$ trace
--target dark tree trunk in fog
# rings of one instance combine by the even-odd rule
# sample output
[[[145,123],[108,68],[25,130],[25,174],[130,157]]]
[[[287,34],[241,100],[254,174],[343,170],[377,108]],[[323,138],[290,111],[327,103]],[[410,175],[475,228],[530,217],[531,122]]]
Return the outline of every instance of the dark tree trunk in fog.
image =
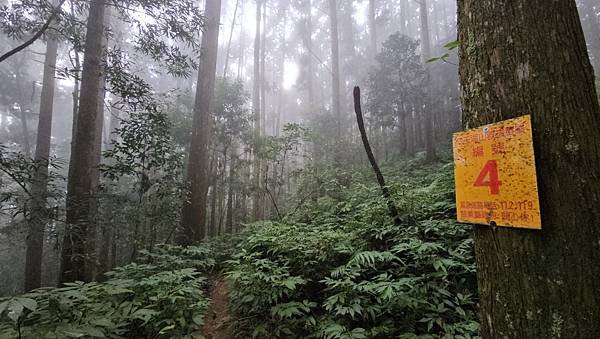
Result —
[[[594,78],[574,1],[516,0],[483,1],[459,0],[460,71],[465,128],[471,128],[531,113],[532,117],[543,231],[534,231],[475,226],[475,243],[481,311],[481,332],[484,338],[596,338],[600,332],[600,245],[600,181],[598,175],[600,171],[600,110],[594,86]]]
[[[400,225],[401,222],[396,205],[391,196],[389,189],[387,185],[373,153],[368,139],[364,124],[361,102],[361,93],[359,87],[355,87],[353,91],[354,106],[357,122],[361,136],[362,142],[369,161],[375,174],[383,195],[387,203],[389,212],[394,221],[395,225]]]
[[[434,130],[434,119],[433,106],[431,103],[432,99],[430,94],[431,88],[430,78],[431,76],[428,64],[425,64],[427,72],[427,84],[425,89],[426,93],[424,100],[425,106],[422,116],[424,121],[424,139],[426,151],[426,159],[429,161],[434,161],[437,157],[435,151]],[[421,35],[422,55],[422,59],[424,63],[431,58],[431,48],[429,26],[427,0],[420,0],[420,11]]]
[[[26,242],[25,292],[41,287],[41,278],[44,232],[45,227],[48,222],[47,201],[48,167],[49,163],[51,140],[53,108],[55,88],[55,73],[58,45],[58,41],[49,36],[46,46],[46,51],[40,105],[35,156],[36,168],[31,189],[32,197],[29,224],[29,232]]]
[[[341,135],[341,131],[340,92],[340,78],[339,55],[339,38],[338,27],[337,4],[337,0],[329,0],[329,10],[331,42],[332,84],[332,113],[337,122],[337,129],[336,131],[337,139],[339,142]]]
[[[71,154],[69,169],[67,201],[67,223],[63,242],[62,255],[61,282],[86,281],[86,241],[88,226],[91,221],[92,186],[94,167],[94,160],[93,153],[97,133],[102,133],[96,130],[96,120],[98,113],[98,100],[100,88],[103,29],[105,10],[105,3],[99,0],[92,0],[90,5],[85,46],[86,46],[83,67],[78,117]]]
[[[256,0],[256,20],[254,46],[254,56],[253,65],[254,69],[253,80],[253,85],[252,106],[254,122],[254,137],[256,143],[260,139],[261,131],[261,99],[260,84],[261,74],[260,67],[261,33],[261,6],[264,0]],[[257,153],[258,149],[254,149],[253,180],[254,191],[253,206],[253,216],[256,221],[262,219],[261,213],[262,209],[261,205],[262,195],[260,192],[261,172],[261,162]]]
[[[214,93],[217,59],[220,14],[221,10],[221,0],[207,0],[205,6],[206,24],[201,47],[203,53],[200,60],[195,104],[194,109],[193,128],[187,175],[190,192],[189,198],[184,201],[182,217],[182,224],[184,232],[180,242],[184,244],[189,244],[193,241],[202,241],[206,228],[207,196],[209,184],[209,141],[211,133],[211,104]]]

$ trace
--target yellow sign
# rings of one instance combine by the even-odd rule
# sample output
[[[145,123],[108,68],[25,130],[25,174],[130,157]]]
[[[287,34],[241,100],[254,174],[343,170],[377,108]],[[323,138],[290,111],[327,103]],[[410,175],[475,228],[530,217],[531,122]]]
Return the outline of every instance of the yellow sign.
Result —
[[[455,170],[457,215],[459,222],[532,229],[541,229],[541,222],[531,124],[531,119],[529,115],[454,134],[453,139]]]

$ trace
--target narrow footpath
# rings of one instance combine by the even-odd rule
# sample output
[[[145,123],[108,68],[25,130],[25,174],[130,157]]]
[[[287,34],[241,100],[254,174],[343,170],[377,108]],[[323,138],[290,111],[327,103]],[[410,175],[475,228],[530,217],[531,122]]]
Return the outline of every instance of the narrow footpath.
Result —
[[[213,277],[210,281],[210,291],[211,305],[206,313],[205,322],[203,329],[203,334],[206,339],[227,339],[231,338],[229,326],[230,318],[228,303],[228,285],[226,280],[221,277]]]

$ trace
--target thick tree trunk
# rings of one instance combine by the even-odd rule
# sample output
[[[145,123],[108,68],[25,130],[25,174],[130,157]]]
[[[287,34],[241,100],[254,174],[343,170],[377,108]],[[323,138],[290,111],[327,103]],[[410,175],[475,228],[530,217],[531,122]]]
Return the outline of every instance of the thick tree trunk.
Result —
[[[86,281],[86,239],[88,232],[88,226],[91,222],[92,182],[94,163],[93,151],[97,133],[102,133],[96,130],[96,119],[98,114],[98,100],[100,88],[103,28],[105,9],[105,2],[98,0],[91,0],[87,29],[81,87],[81,95],[75,135],[75,142],[72,147],[69,171],[67,199],[67,224],[64,237],[62,252],[61,282],[70,282],[78,280]]]
[[[422,53],[421,55],[427,71],[427,76],[426,93],[424,101],[425,105],[424,111],[422,115],[424,124],[424,138],[426,153],[426,159],[429,161],[434,161],[437,157],[435,152],[434,131],[434,120],[433,105],[431,105],[431,98],[430,93],[431,89],[430,78],[431,77],[429,65],[425,62],[431,58],[431,48],[429,28],[427,0],[419,0],[420,7],[421,37]]]
[[[182,225],[185,233],[181,240],[183,244],[188,244],[192,241],[201,241],[204,237],[206,226],[207,198],[209,183],[209,141],[211,133],[211,104],[214,93],[217,59],[220,14],[221,10],[221,0],[207,0],[205,6],[206,24],[201,47],[203,53],[200,60],[196,98],[194,109],[193,129],[188,168],[188,180],[190,187],[190,197],[184,201],[182,220]]]
[[[98,256],[99,251],[97,239],[101,233],[104,237],[104,230],[97,227],[100,225],[99,204],[99,198],[100,172],[99,168],[102,158],[102,150],[104,130],[105,92],[106,76],[104,69],[104,64],[101,64],[102,70],[100,79],[98,95],[98,105],[95,126],[97,132],[95,136],[93,154],[92,152],[93,161],[91,190],[92,194],[91,201],[90,219],[92,220],[88,226],[87,239],[87,252],[86,257],[88,261],[86,265],[86,279],[91,281],[96,279],[98,272]],[[109,25],[110,8],[105,8],[104,27]],[[108,43],[107,36],[103,34],[102,54],[105,51]]]
[[[332,85],[332,113],[337,122],[336,131],[337,140],[339,141],[341,137],[341,126],[340,97],[340,78],[339,55],[339,40],[338,27],[337,4],[337,0],[329,0],[329,7],[330,29],[331,41]]]
[[[55,73],[58,45],[58,41],[50,37],[47,42],[40,104],[40,111],[38,124],[35,156],[36,168],[31,189],[32,195],[29,224],[29,232],[26,242],[25,292],[41,287],[41,277],[44,233],[44,229],[48,221],[47,206],[48,169],[50,153],[54,96],[55,90]]]
[[[527,114],[532,116],[543,230],[532,231],[480,226],[475,226],[475,242],[481,311],[481,332],[484,338],[596,338],[600,332],[600,210],[600,138],[600,110],[594,86],[594,78],[574,0],[556,1],[534,0],[503,0],[493,1],[459,0],[460,73],[465,127],[471,128]]]

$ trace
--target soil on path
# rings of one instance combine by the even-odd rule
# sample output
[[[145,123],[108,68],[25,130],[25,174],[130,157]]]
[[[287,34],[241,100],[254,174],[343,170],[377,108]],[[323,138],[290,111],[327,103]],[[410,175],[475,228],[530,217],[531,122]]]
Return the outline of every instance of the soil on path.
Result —
[[[229,326],[230,318],[228,303],[228,285],[226,280],[220,277],[215,277],[210,280],[210,292],[211,304],[205,316],[205,322],[202,333],[206,339],[227,339],[231,338]]]

